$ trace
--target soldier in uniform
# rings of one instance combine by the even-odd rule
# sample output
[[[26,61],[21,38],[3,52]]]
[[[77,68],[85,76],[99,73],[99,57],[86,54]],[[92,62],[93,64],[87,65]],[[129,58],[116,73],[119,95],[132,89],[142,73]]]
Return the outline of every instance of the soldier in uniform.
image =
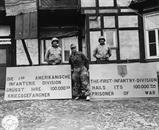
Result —
[[[100,36],[98,40],[99,44],[100,43],[95,49],[93,53],[93,55],[96,59],[96,63],[100,63],[98,64],[103,63],[107,63],[109,60],[110,55],[111,57],[111,50],[108,45],[109,44],[105,44],[106,39],[102,36]]]
[[[58,44],[59,44],[59,39],[57,38],[52,38],[51,42],[52,46],[51,47],[47,49],[45,56],[45,61],[50,65],[56,65],[61,63],[62,57],[62,51]]]
[[[87,99],[85,100],[90,100],[90,96],[89,83],[89,76],[88,72],[89,66],[89,61],[85,55],[83,53],[76,50],[76,45],[72,44],[71,43],[70,49],[71,47],[71,56],[69,58],[69,62],[71,65],[72,74],[73,96],[74,99],[78,99],[80,97],[84,97]]]

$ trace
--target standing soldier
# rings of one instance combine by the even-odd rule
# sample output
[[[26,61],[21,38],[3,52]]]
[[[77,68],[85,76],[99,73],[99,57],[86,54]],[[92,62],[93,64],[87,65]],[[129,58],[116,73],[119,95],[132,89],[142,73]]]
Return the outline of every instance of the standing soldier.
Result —
[[[45,57],[45,61],[50,65],[56,65],[61,63],[62,57],[62,51],[58,44],[59,44],[59,39],[57,38],[52,38],[51,42],[52,46],[49,48],[48,49],[46,52]]]
[[[88,72],[89,66],[89,62],[87,58],[83,53],[76,50],[76,45],[72,44],[71,43],[70,49],[71,47],[71,56],[69,58],[69,62],[71,65],[72,74],[73,92],[73,98],[78,99],[79,97],[83,97],[83,96],[87,99],[85,100],[90,100],[90,96],[89,83],[89,76]]]
[[[102,36],[100,36],[98,40],[99,44],[100,43],[96,48],[94,51],[93,55],[96,59],[96,63],[107,63],[109,60],[110,55],[111,57],[111,50],[106,42],[106,45],[105,43],[106,39]]]

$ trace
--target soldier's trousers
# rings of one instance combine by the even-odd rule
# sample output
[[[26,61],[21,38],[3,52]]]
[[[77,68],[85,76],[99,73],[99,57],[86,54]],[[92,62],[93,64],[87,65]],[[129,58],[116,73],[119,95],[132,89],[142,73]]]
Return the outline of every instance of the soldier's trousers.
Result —
[[[73,88],[72,86],[73,93],[73,97],[81,96],[82,97],[88,96],[90,95],[89,80],[89,74],[86,68],[87,67],[82,66],[84,67],[76,68],[73,69],[72,78],[72,82]]]

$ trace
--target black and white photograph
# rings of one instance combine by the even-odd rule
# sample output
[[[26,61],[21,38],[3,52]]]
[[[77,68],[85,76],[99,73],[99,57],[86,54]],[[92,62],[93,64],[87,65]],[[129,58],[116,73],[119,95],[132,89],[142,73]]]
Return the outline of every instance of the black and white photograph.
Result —
[[[0,130],[159,130],[159,0],[0,0]]]

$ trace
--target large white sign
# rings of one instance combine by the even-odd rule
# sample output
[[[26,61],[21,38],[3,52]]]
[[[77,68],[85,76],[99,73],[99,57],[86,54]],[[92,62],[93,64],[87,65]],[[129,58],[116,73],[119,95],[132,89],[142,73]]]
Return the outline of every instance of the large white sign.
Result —
[[[22,100],[41,99],[65,99],[72,98],[71,79],[71,70],[70,65],[60,65],[56,66],[41,66],[21,67],[11,67],[7,68],[6,77],[5,97],[3,98],[6,100]]]
[[[91,97],[94,98],[119,98],[138,97],[158,97],[158,81],[157,77],[156,66],[155,65],[146,63],[147,64],[139,64],[135,63],[137,64],[108,64],[94,65],[90,65],[90,79],[91,93]]]

